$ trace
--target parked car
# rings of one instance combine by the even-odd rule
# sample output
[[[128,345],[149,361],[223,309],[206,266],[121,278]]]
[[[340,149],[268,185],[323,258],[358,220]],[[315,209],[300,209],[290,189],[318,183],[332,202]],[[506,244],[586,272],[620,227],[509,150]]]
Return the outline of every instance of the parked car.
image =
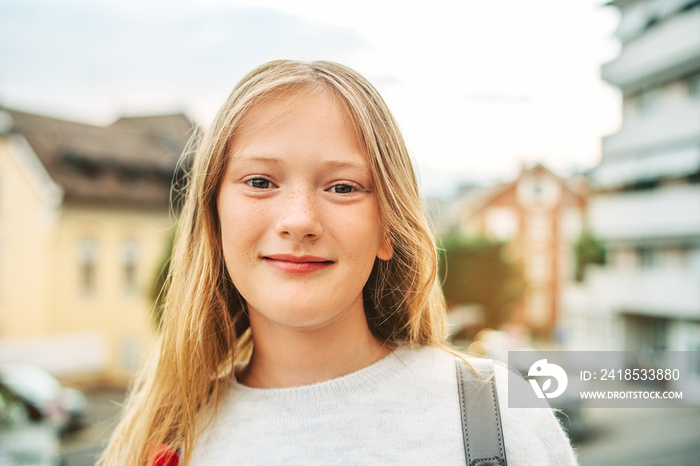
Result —
[[[44,419],[53,425],[61,432],[74,430],[83,426],[88,422],[91,416],[90,406],[84,393],[74,388],[63,387],[55,377],[40,367],[24,363],[2,362],[0,366],[0,380],[28,403],[38,409]]]
[[[58,434],[55,427],[46,421],[38,410],[24,400],[11,389],[0,382],[0,466],[58,466],[63,464],[60,454]]]

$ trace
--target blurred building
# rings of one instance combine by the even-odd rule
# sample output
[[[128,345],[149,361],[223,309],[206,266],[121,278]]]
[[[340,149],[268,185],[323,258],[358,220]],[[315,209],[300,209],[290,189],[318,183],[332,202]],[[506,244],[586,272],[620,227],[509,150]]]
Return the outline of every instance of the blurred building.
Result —
[[[602,138],[602,161],[591,173],[596,192],[591,201],[590,220],[593,232],[606,243],[608,266],[589,270],[584,287],[573,287],[567,294],[568,325],[572,346],[583,348],[633,350],[700,350],[700,2],[687,0],[613,0],[608,4],[620,10],[621,18],[616,34],[622,46],[619,56],[602,67],[602,79],[622,90],[623,99],[623,125],[618,133]],[[689,370],[700,384],[700,360]]]
[[[602,142],[602,161],[591,174],[597,191],[591,202],[590,217],[592,230],[607,244],[608,267],[589,271],[586,287],[571,295],[571,330],[576,341],[620,349],[700,349],[700,1],[668,1],[616,0],[609,3],[621,11],[621,19],[616,34],[622,45],[620,56],[602,67],[602,78],[620,88],[623,95],[623,126],[618,133],[605,137]]]
[[[581,234],[587,207],[586,188],[578,179],[575,183],[564,180],[539,164],[529,168],[524,168],[515,181],[499,186],[469,190],[457,203],[460,232],[469,236],[483,236],[507,242],[509,254],[521,269],[527,283],[527,289],[524,300],[517,305],[511,319],[512,323],[523,324],[539,335],[550,335],[557,325],[561,306],[561,294],[564,283],[572,278],[574,271],[573,245]]]
[[[171,184],[179,156],[193,130],[193,123],[182,114],[122,119],[107,127],[98,127],[0,108],[0,360],[17,359],[36,363],[57,374],[65,376],[96,375],[122,379],[132,374],[143,350],[154,338],[154,326],[150,316],[152,284],[165,254],[173,222],[170,212]]]

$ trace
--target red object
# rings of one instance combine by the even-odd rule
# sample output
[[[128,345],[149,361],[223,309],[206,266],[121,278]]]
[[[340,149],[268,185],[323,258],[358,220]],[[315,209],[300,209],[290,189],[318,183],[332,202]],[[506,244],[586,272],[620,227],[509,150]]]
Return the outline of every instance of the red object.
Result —
[[[152,448],[149,456],[150,460],[149,463],[153,466],[179,466],[179,456],[176,450],[169,446],[164,444],[160,444]]]

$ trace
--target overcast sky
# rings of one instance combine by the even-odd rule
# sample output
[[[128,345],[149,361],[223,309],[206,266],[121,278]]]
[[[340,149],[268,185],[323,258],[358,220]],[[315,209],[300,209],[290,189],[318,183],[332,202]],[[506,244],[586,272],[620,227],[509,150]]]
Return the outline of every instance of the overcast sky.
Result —
[[[234,85],[252,66],[274,58],[327,59],[347,64],[365,75],[379,89],[400,123],[419,167],[425,193],[448,195],[459,181],[493,182],[515,176],[523,163],[540,161],[561,174],[594,166],[600,158],[600,136],[616,131],[620,123],[620,94],[599,80],[600,65],[616,56],[619,46],[612,37],[619,17],[615,9],[601,6],[601,0],[435,0],[418,2],[371,0],[335,1],[295,0],[0,0],[0,105],[95,124],[108,124],[119,116],[182,111],[206,127]]]

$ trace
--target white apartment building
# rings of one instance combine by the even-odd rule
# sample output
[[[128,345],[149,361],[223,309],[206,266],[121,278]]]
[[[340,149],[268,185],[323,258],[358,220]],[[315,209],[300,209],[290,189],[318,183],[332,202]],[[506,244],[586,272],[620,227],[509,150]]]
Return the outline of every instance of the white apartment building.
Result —
[[[590,198],[589,211],[590,229],[606,244],[607,266],[589,269],[584,284],[569,286],[565,294],[566,324],[571,349],[700,351],[700,0],[611,0],[608,5],[619,9],[621,16],[616,35],[622,45],[619,57],[602,66],[602,79],[620,89],[623,95],[623,123],[619,132],[602,139],[602,159],[591,175],[595,194]],[[694,360],[687,369],[694,373],[695,394],[700,398],[700,360]]]

